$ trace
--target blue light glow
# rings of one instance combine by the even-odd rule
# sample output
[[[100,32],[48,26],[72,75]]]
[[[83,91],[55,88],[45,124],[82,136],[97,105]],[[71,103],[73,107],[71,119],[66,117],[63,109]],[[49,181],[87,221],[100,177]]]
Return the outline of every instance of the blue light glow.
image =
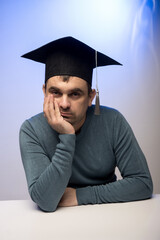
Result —
[[[98,69],[98,75],[101,104],[116,108],[122,112],[131,124],[138,139],[146,154],[149,158],[150,164],[156,164],[157,159],[159,159],[159,141],[160,137],[158,132],[160,119],[160,110],[159,106],[160,98],[160,48],[159,44],[160,40],[160,0],[56,0],[52,1],[34,0],[23,1],[17,0],[9,0],[5,1],[0,1],[0,28],[1,36],[0,43],[1,92],[0,96],[1,108],[1,137],[0,186],[2,199],[9,198],[19,198],[25,195],[27,191],[25,187],[26,182],[25,177],[20,174],[23,172],[20,159],[18,137],[19,129],[22,122],[26,119],[43,110],[43,101],[42,86],[44,79],[44,66],[35,62],[23,59],[19,56],[57,38],[65,36],[73,36],[122,63],[124,67],[112,66]],[[155,180],[155,190],[160,193],[159,183]],[[157,180],[156,169],[160,169],[154,165],[153,174]],[[19,189],[19,192],[15,193],[15,189]]]

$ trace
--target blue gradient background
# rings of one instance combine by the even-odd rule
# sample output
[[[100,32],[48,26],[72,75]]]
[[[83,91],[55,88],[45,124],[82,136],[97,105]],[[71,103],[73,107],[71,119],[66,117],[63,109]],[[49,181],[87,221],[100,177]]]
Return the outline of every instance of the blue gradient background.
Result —
[[[44,79],[44,65],[21,58],[21,55],[53,40],[61,37],[70,35],[83,41],[99,51],[101,51],[120,62],[123,63],[123,67],[115,66],[106,67],[98,69],[98,73],[100,96],[101,104],[116,108],[122,112],[129,122],[132,127],[140,145],[146,155],[148,163],[154,182],[154,193],[160,193],[159,175],[160,163],[159,159],[160,153],[160,130],[159,126],[160,120],[160,49],[159,45],[160,39],[160,1],[146,0],[74,0],[30,0],[26,1],[16,0],[0,0],[0,7],[0,80],[1,84],[0,105],[0,124],[1,128],[0,149],[0,200],[7,199],[25,199],[29,197],[28,194],[25,176],[20,156],[18,138],[20,126],[25,119],[42,111],[43,99],[43,95],[41,90]],[[93,87],[95,87],[95,75],[93,81]]]

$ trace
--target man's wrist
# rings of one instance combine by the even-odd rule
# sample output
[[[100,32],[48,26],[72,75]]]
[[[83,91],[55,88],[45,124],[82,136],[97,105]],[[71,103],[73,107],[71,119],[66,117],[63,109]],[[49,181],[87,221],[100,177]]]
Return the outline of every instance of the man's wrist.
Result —
[[[59,203],[59,206],[64,207],[75,206],[79,205],[78,204],[76,193],[76,189],[72,188],[66,188],[66,189]]]

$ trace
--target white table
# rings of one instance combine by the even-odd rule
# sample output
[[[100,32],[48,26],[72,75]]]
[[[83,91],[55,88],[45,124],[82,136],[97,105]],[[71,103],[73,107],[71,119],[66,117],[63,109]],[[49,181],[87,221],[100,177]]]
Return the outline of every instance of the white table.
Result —
[[[126,203],[106,204],[81,206],[76,207],[60,208],[55,212],[51,213],[46,213],[39,210],[33,202],[28,200],[6,201],[0,201],[0,240],[73,240],[122,240],[160,240],[160,195],[154,195],[152,199],[148,200]]]

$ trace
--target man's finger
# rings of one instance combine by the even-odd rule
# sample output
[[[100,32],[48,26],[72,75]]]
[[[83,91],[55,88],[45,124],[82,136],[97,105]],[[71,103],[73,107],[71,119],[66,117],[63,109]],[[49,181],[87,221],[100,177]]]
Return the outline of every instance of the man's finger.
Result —
[[[56,117],[60,117],[61,115],[58,104],[56,100],[54,100],[55,113]]]
[[[48,97],[45,96],[44,98],[43,109],[43,111],[46,118],[48,114]]]
[[[51,95],[47,96],[44,98],[44,102],[43,107],[44,114],[48,121],[49,120],[50,121],[51,120],[51,116],[52,116],[51,110],[55,110],[53,108],[53,101],[51,100],[51,96],[49,96]]]
[[[48,112],[50,119],[54,119],[55,117],[55,107],[53,97],[52,95],[49,95],[48,106]]]

